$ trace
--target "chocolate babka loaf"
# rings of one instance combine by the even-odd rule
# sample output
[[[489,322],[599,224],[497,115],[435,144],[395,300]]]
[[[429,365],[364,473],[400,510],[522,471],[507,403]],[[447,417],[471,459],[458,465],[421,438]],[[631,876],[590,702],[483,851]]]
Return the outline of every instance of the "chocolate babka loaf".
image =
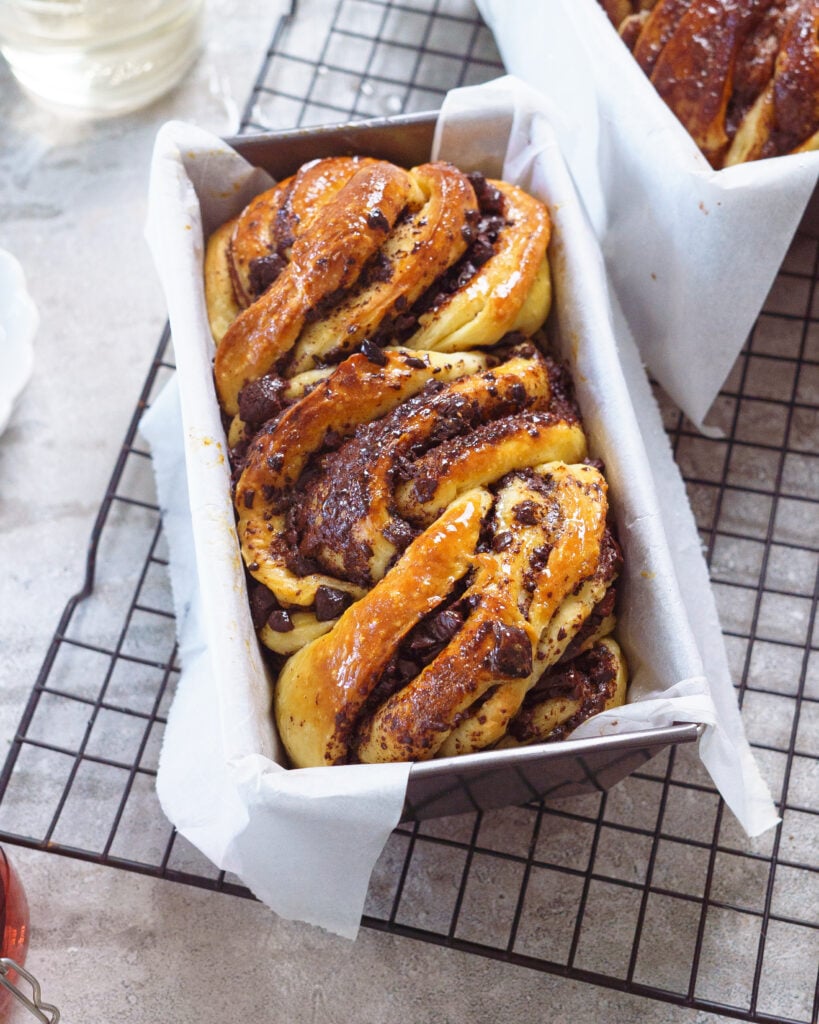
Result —
[[[620,35],[665,102],[684,125],[714,168],[762,158],[819,148],[819,2],[815,0],[600,0]]]
[[[463,173],[448,163],[428,163],[409,170],[369,157],[338,157],[312,162],[259,197],[210,237],[205,259],[206,298],[216,349],[213,374],[229,437],[239,538],[247,571],[251,614],[274,677],[274,712],[279,733],[294,767],[429,758],[566,736],[586,717],[625,700],[626,667],[615,639],[615,586],[623,561],[611,524],[603,466],[591,459],[567,368],[547,352],[541,330],[552,302],[547,249],[551,227],[546,206],[513,185]]]

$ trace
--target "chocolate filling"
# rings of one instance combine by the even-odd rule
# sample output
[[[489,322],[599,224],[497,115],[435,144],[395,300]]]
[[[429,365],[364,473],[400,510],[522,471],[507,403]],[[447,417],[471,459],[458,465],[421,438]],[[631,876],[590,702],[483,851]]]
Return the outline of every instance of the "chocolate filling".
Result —
[[[352,596],[344,591],[324,585],[320,585],[317,590],[315,598],[315,613],[318,621],[327,621],[337,618],[352,602]]]
[[[527,695],[520,712],[509,724],[508,733],[520,742],[526,743],[538,740],[556,741],[564,738],[582,722],[602,710],[614,692],[618,666],[616,660],[609,649],[603,645],[598,645],[567,664],[547,669]],[[580,708],[566,721],[557,727],[547,736],[538,736],[534,724],[534,709],[543,702],[558,698],[564,698],[581,702]]]
[[[287,259],[277,251],[251,260],[249,266],[249,286],[254,299],[260,297],[277,279],[287,265]]]
[[[252,429],[257,428],[278,414],[284,406],[284,393],[286,389],[286,382],[276,374],[268,374],[258,379],[249,382],[243,386],[238,396],[239,417]]]

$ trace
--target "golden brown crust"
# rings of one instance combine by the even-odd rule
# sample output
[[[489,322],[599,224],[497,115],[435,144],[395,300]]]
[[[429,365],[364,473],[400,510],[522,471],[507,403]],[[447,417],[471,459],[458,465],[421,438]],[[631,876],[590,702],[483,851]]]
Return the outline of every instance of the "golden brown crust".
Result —
[[[379,419],[420,391],[430,381],[450,382],[482,368],[482,357],[464,356],[448,357],[428,352],[423,357],[401,350],[385,352],[385,364],[375,363],[360,353],[346,359],[332,375],[284,412],[272,430],[260,433],[254,441],[236,488],[238,529],[245,561],[252,575],[274,593],[278,601],[286,605],[312,606],[319,586],[344,590],[361,597],[363,587],[333,573],[319,572],[296,573],[288,567],[288,556],[293,545],[285,539],[286,527],[283,511],[309,461],[321,451],[329,434],[340,439],[351,435],[358,426]],[[383,504],[375,512],[384,515]]]
[[[236,299],[233,285],[229,252],[230,246],[230,239],[235,227],[235,221],[229,221],[217,229],[211,236],[206,250],[204,271],[205,281],[205,296],[210,328],[215,342],[218,345],[231,324],[241,310]]]
[[[307,326],[300,336],[288,372],[297,373],[310,368],[331,353],[335,356],[355,350],[364,338],[371,337],[388,321],[394,320],[402,311],[410,307],[437,278],[457,261],[467,248],[466,226],[472,213],[478,210],[474,191],[466,176],[448,163],[424,164],[411,170],[410,174],[417,189],[417,196],[382,246],[376,279],[359,286],[326,316]]]
[[[233,322],[218,348],[214,368],[217,389],[222,406],[231,416],[238,412],[238,394],[244,384],[267,373],[294,344],[310,312],[329,296],[353,283],[366,262],[378,249],[406,203],[413,183],[406,172],[386,162],[374,162],[359,169],[318,213],[305,232],[296,238],[291,249],[290,261],[271,287]]]
[[[507,183],[489,180],[489,185],[498,189],[504,200],[504,224],[499,231],[493,254],[463,288],[456,290],[447,299],[419,318],[419,328],[407,342],[410,347],[443,351],[454,351],[495,344],[506,332],[516,331],[531,335],[544,321],[551,303],[551,285],[546,255],[551,229],[551,221],[544,205],[517,187]]]
[[[545,666],[615,625],[608,596],[620,567],[608,539],[606,485],[599,470],[585,463],[587,444],[565,371],[529,340],[548,314],[551,295],[547,250],[551,225],[545,206],[513,185],[465,175],[447,163],[425,164],[407,171],[372,159],[335,158],[308,165],[261,196],[210,238],[206,259],[206,295],[215,333],[223,330],[214,365],[218,396],[230,424],[238,532],[249,579],[251,612],[260,639],[276,656],[275,716],[293,766],[429,757],[480,749],[498,742]]]
[[[332,632],[303,648],[287,661],[276,685],[274,706],[277,726],[295,767],[344,762],[358,715],[376,685],[399,640],[440,601],[441,592],[446,593],[470,568],[482,521],[491,500],[489,493],[482,490],[464,495],[409,547],[390,575],[346,611]]]
[[[513,476],[497,495],[493,522],[494,536],[511,537],[500,549],[475,553],[476,570],[471,584],[460,601],[470,609],[462,628],[438,656],[359,726],[355,754],[362,761],[422,760],[435,755],[456,730],[463,735],[444,752],[456,754],[484,748],[500,739],[536,677],[538,643],[553,617],[578,584],[592,576],[597,568],[607,512],[605,479],[593,467],[551,463],[540,467],[535,481]],[[529,529],[519,529],[522,517]]]
[[[357,171],[375,161],[370,158],[354,156],[332,158],[307,164],[294,174],[252,200],[236,220],[230,241],[230,268],[236,300],[244,309],[259,296],[251,280],[254,263],[275,253],[288,254],[296,237],[306,231],[319,212],[350,180]]]
[[[691,5],[659,54],[651,73],[651,80],[659,94],[687,129],[709,162],[719,166],[729,143],[725,123],[732,87],[736,56],[754,12],[753,0],[740,3],[735,0],[718,0],[714,3]]]
[[[819,29],[819,3],[815,0],[657,0],[645,19],[610,8],[609,13],[638,61],[667,105],[681,121],[711,164],[717,167],[813,148],[810,141],[819,130],[819,49],[816,36]]]

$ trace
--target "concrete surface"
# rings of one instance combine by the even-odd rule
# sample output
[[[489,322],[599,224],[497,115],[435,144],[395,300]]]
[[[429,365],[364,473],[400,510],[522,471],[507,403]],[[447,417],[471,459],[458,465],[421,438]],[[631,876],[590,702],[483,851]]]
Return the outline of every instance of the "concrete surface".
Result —
[[[269,17],[246,0],[214,0],[209,9],[208,49],[186,82],[170,96],[137,114],[99,124],[67,121],[35,106],[21,91],[0,62],[0,244],[21,259],[42,318],[34,374],[0,443],[0,644],[0,754],[3,758],[63,607],[83,578],[86,542],[165,319],[164,300],[142,237],[149,158],[156,127],[170,117],[182,117],[223,133],[231,131],[270,36]],[[372,1024],[397,1020],[459,1024],[526,1021],[690,1022],[728,1019],[598,988],[424,943],[365,930],[354,944],[278,918],[254,902],[43,853],[11,847],[31,903],[32,937],[28,966],[41,980],[45,1000],[58,1004],[68,1024],[272,1021]],[[726,995],[715,963],[712,996]],[[15,1010],[10,1024],[25,1024],[32,1017]],[[681,885],[680,868],[670,874],[672,888]],[[724,962],[733,956],[728,935]]]

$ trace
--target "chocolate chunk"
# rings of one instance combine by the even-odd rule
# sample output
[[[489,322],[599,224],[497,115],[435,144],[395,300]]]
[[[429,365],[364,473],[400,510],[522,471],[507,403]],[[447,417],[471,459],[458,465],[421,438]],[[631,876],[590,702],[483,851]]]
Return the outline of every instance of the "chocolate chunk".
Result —
[[[430,634],[440,641],[449,641],[462,626],[464,621],[462,614],[455,609],[452,608],[444,610],[434,617],[429,623]]]
[[[495,250],[489,238],[486,234],[481,234],[473,243],[470,249],[469,254],[470,262],[476,266],[481,266],[489,260],[494,254]]]
[[[522,524],[531,526],[536,524],[538,519],[537,515],[538,507],[534,501],[528,500],[517,504],[513,510],[516,521]]]
[[[395,318],[393,325],[393,330],[396,336],[401,340],[405,340],[411,336],[417,328],[418,322],[418,315],[403,314]]]
[[[315,599],[315,611],[318,621],[328,621],[338,617],[353,602],[350,593],[328,586],[322,585],[317,588]]]
[[[417,500],[422,504],[431,500],[434,496],[438,486],[439,482],[437,474],[415,478],[413,488],[414,494]]]
[[[509,394],[511,401],[517,406],[523,407],[527,399],[527,395],[524,385],[520,383],[515,383],[510,387]]]
[[[388,360],[386,355],[383,350],[376,345],[371,339],[365,337],[360,346],[360,351],[369,361],[377,365],[382,366],[386,365]]]
[[[291,550],[286,553],[285,559],[287,567],[292,572],[299,576],[308,576],[320,572],[321,568],[317,562],[311,558],[304,556],[297,550]]]
[[[520,627],[509,626],[499,621],[495,621],[488,624],[493,633],[494,645],[488,656],[488,667],[491,671],[508,678],[525,678],[532,672],[533,662],[532,643],[527,633]]]
[[[496,552],[501,552],[509,548],[513,541],[513,534],[509,531],[502,531],[494,535],[492,542],[492,549]]]
[[[367,219],[367,224],[370,229],[385,232],[390,231],[390,226],[386,217],[380,209],[375,208],[369,212]]]
[[[447,608],[420,622],[410,636],[406,652],[412,657],[419,658],[422,664],[428,664],[449,642],[463,625],[464,617],[456,608]]]
[[[280,275],[287,265],[287,261],[278,253],[273,253],[251,260],[249,266],[249,283],[252,295],[258,297],[266,291]]]
[[[478,225],[478,237],[482,236],[493,242],[496,241],[501,230],[506,226],[506,222],[502,216],[487,216],[482,217]]]
[[[283,405],[283,395],[286,385],[283,379],[274,374],[268,374],[256,380],[248,382],[240,391],[238,397],[239,414],[242,420],[251,425],[261,425],[277,415]]]
[[[406,355],[403,360],[408,367],[419,369],[425,369],[427,365],[423,359],[414,356]]]
[[[536,548],[532,551],[529,563],[530,570],[535,573],[539,573],[545,568],[552,550],[552,545],[545,544]]]
[[[467,260],[460,265],[460,270],[456,280],[456,290],[464,287],[475,275],[477,268],[470,260]]]
[[[525,704],[531,706],[546,700],[561,697],[575,700],[579,699],[582,693],[584,681],[583,674],[576,665],[567,665],[563,668],[550,667],[541,675],[534,687],[529,690],[526,697]]]
[[[283,609],[276,609],[268,616],[267,625],[276,632],[283,633],[292,631],[295,627],[289,612]]]
[[[502,213],[504,209],[504,198],[502,193],[479,172],[472,172],[467,175],[474,189],[482,213]]]
[[[393,275],[393,267],[388,257],[383,251],[379,250],[368,263],[362,272],[360,280],[362,285],[367,285],[379,282],[387,282],[391,280]]]
[[[396,664],[396,676],[400,679],[402,684],[416,676],[420,672],[420,667],[416,662],[403,657],[398,657]]]
[[[249,598],[249,603],[252,621],[255,629],[259,629],[263,626],[271,612],[279,608],[278,601],[270,590],[260,583],[254,582],[250,585]]]
[[[416,534],[412,527],[404,520],[399,518],[393,517],[384,528],[383,533],[386,540],[402,552],[414,538]]]

